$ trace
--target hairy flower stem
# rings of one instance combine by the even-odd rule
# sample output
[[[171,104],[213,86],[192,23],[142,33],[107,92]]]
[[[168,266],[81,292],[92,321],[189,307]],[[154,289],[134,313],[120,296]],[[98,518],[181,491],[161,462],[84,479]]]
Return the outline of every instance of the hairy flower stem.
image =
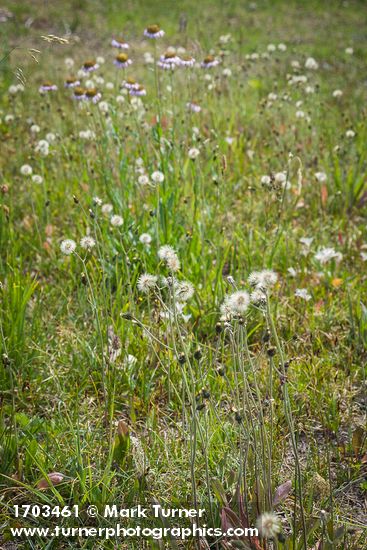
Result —
[[[284,402],[284,411],[290,433],[292,446],[295,460],[296,469],[298,480],[298,486],[300,509],[301,514],[302,530],[304,550],[307,550],[307,534],[305,516],[303,502],[303,495],[302,486],[301,469],[296,439],[290,399],[288,390],[287,377],[284,356],[275,325],[271,312],[269,300],[267,297],[267,318],[276,347],[280,358],[283,381],[282,387]]]

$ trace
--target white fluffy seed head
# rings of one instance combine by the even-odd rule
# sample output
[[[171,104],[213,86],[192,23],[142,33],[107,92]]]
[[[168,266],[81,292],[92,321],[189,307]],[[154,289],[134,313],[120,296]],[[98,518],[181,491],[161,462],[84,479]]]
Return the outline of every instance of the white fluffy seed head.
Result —
[[[62,253],[66,255],[70,255],[74,252],[76,248],[76,244],[74,240],[70,239],[66,239],[61,242],[60,248]]]
[[[195,290],[193,285],[188,281],[175,281],[174,284],[174,294],[176,299],[180,302],[185,302],[192,298],[194,294]]]
[[[27,164],[24,164],[20,169],[20,173],[25,176],[31,176],[33,171],[31,166]]]
[[[110,222],[112,226],[117,227],[119,227],[123,225],[123,219],[121,216],[117,215],[113,215],[111,218]]]
[[[253,287],[262,289],[266,289],[276,284],[278,278],[277,274],[273,271],[268,269],[264,269],[266,270],[252,272],[249,276],[248,279],[249,284]]]
[[[157,286],[158,277],[157,276],[152,274],[144,273],[139,277],[137,285],[139,291],[147,294],[148,293]]]
[[[95,240],[92,237],[88,236],[84,236],[80,241],[80,243],[81,247],[87,250],[91,250],[95,245],[96,244]]]
[[[279,519],[277,515],[273,513],[267,512],[259,516],[256,521],[256,526],[259,531],[261,536],[268,539],[275,538],[281,530],[281,524]]]
[[[241,314],[245,313],[249,306],[250,302],[250,297],[248,292],[240,290],[233,293],[228,296],[225,301],[228,308],[231,313],[237,314]]]

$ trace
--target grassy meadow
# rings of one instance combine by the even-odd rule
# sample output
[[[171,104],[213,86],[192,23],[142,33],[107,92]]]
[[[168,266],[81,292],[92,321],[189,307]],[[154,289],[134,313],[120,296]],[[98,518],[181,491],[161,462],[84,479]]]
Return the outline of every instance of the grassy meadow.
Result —
[[[202,0],[123,1],[69,0],[54,2],[5,0],[0,9],[1,62],[0,67],[0,240],[0,548],[5,550],[66,548],[319,550],[367,548],[366,512],[367,206],[366,36],[367,7],[364,1]],[[113,526],[117,520],[87,516],[88,505],[101,511],[107,503],[127,508],[156,502],[167,508],[206,508],[205,525],[227,530],[229,526],[258,528],[258,536],[197,536],[185,541],[179,539],[28,536],[14,538],[11,527]],[[54,507],[79,506],[80,517],[14,517],[14,507],[26,504]],[[156,526],[177,526],[177,519],[156,520]]]

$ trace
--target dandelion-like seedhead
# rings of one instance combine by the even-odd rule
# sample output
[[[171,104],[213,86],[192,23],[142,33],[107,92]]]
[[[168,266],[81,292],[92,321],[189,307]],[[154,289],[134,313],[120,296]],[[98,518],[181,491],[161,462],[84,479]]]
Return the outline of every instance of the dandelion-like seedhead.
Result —
[[[165,245],[160,247],[158,251],[158,255],[161,260],[165,262],[166,265],[170,271],[175,272],[179,271],[180,267],[180,262],[176,252],[170,245]]]
[[[33,172],[33,170],[31,166],[27,164],[21,166],[20,171],[21,175],[26,176],[31,176]]]
[[[113,215],[110,220],[111,225],[115,227],[119,227],[123,225],[123,219],[121,216],[117,215]]]
[[[264,538],[269,539],[273,539],[277,537],[281,530],[281,525],[279,517],[275,514],[271,512],[266,512],[259,516],[256,522],[256,526],[260,534]]]
[[[88,250],[92,250],[95,246],[96,244],[95,240],[92,237],[88,236],[84,236],[80,241],[80,246],[84,249]]]
[[[193,297],[195,290],[193,285],[188,281],[174,281],[173,287],[175,298],[180,302],[186,302]]]
[[[61,242],[60,248],[62,253],[66,255],[71,255],[76,249],[76,243],[74,240],[70,239],[66,239]]]
[[[137,285],[139,291],[146,294],[150,292],[157,287],[158,277],[155,275],[147,273],[145,273],[140,276],[138,280]]]
[[[266,269],[266,270],[252,272],[248,278],[248,282],[251,286],[256,288],[265,290],[270,288],[275,285],[278,279],[277,275],[274,271]]]

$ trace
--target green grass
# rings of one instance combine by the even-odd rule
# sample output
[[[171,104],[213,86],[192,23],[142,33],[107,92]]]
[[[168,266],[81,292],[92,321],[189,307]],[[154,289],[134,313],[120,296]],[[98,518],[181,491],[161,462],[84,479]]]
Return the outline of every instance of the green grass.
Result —
[[[114,520],[87,517],[88,505],[161,503],[168,507],[204,506],[208,525],[219,527],[228,519],[253,526],[260,514],[274,510],[280,518],[282,536],[270,543],[263,538],[237,540],[235,548],[290,549],[362,549],[366,543],[366,515],[362,505],[366,495],[365,378],[367,312],[365,262],[367,251],[366,208],[367,178],[366,145],[365,27],[367,15],[363,2],[213,2],[103,2],[80,0],[61,3],[5,2],[14,16],[0,26],[3,50],[0,79],[1,187],[0,232],[1,247],[0,486],[0,541],[4,548],[13,540],[17,548],[200,548],[198,541],[113,540],[73,538],[12,538],[10,528],[18,526],[114,526]],[[279,277],[266,296],[267,306],[250,306],[243,315],[224,322],[219,311],[226,295],[248,287],[249,273],[271,268]],[[106,58],[94,74],[105,79],[95,83],[108,107],[108,114],[89,102],[81,110],[63,81],[94,55]],[[210,51],[222,60],[218,67],[157,71],[144,61],[144,52],[153,54],[162,55],[168,46],[183,47],[200,62]],[[120,90],[125,73],[114,66],[110,39],[124,33],[134,62],[125,72],[146,86],[147,95],[136,102]],[[28,503],[65,506],[80,505],[81,518],[15,519],[12,507]],[[177,310],[171,277],[192,282],[196,292],[183,309],[186,319]],[[158,255],[160,245],[172,245],[180,260],[180,270],[173,275]],[[138,290],[138,280],[144,272],[169,279],[146,295]],[[167,33],[158,41],[143,41],[143,28],[157,21]],[[93,198],[98,197],[124,220],[115,228]],[[149,176],[158,169],[165,175],[162,183],[139,184],[140,168]],[[261,177],[286,171],[289,189],[274,181],[263,186]],[[323,264],[314,256],[324,247],[333,247],[339,256]],[[228,541],[208,537],[201,548],[229,549]],[[37,88],[47,79],[56,83],[59,91],[40,96]],[[44,179],[39,185],[19,170],[27,163]],[[68,237],[77,243],[76,253],[66,256],[59,246]],[[276,489],[290,479],[292,489],[276,504]],[[97,244],[89,253],[78,243],[88,233]],[[43,157],[36,149],[40,139],[50,139],[49,155]],[[51,34],[69,39],[67,45],[41,38]],[[51,472],[63,473],[62,483],[53,485],[48,477]],[[288,46],[262,57],[269,43]],[[190,114],[185,103],[195,100],[203,110]],[[307,83],[289,84],[290,76],[307,75]],[[318,61],[318,70],[304,69],[310,55]],[[25,90],[14,95],[7,90],[21,80]],[[308,301],[295,295],[296,289],[307,289]],[[83,139],[79,132],[94,131],[94,140]],[[64,60],[73,57],[75,68],[68,72]],[[146,232],[152,237],[149,246],[138,240]],[[200,149],[196,160],[189,159],[190,148]],[[51,484],[47,490],[37,487],[42,478]],[[325,172],[327,181],[317,181],[317,172]],[[226,45],[219,40],[226,33],[232,36]],[[313,237],[309,248],[299,240]]]

